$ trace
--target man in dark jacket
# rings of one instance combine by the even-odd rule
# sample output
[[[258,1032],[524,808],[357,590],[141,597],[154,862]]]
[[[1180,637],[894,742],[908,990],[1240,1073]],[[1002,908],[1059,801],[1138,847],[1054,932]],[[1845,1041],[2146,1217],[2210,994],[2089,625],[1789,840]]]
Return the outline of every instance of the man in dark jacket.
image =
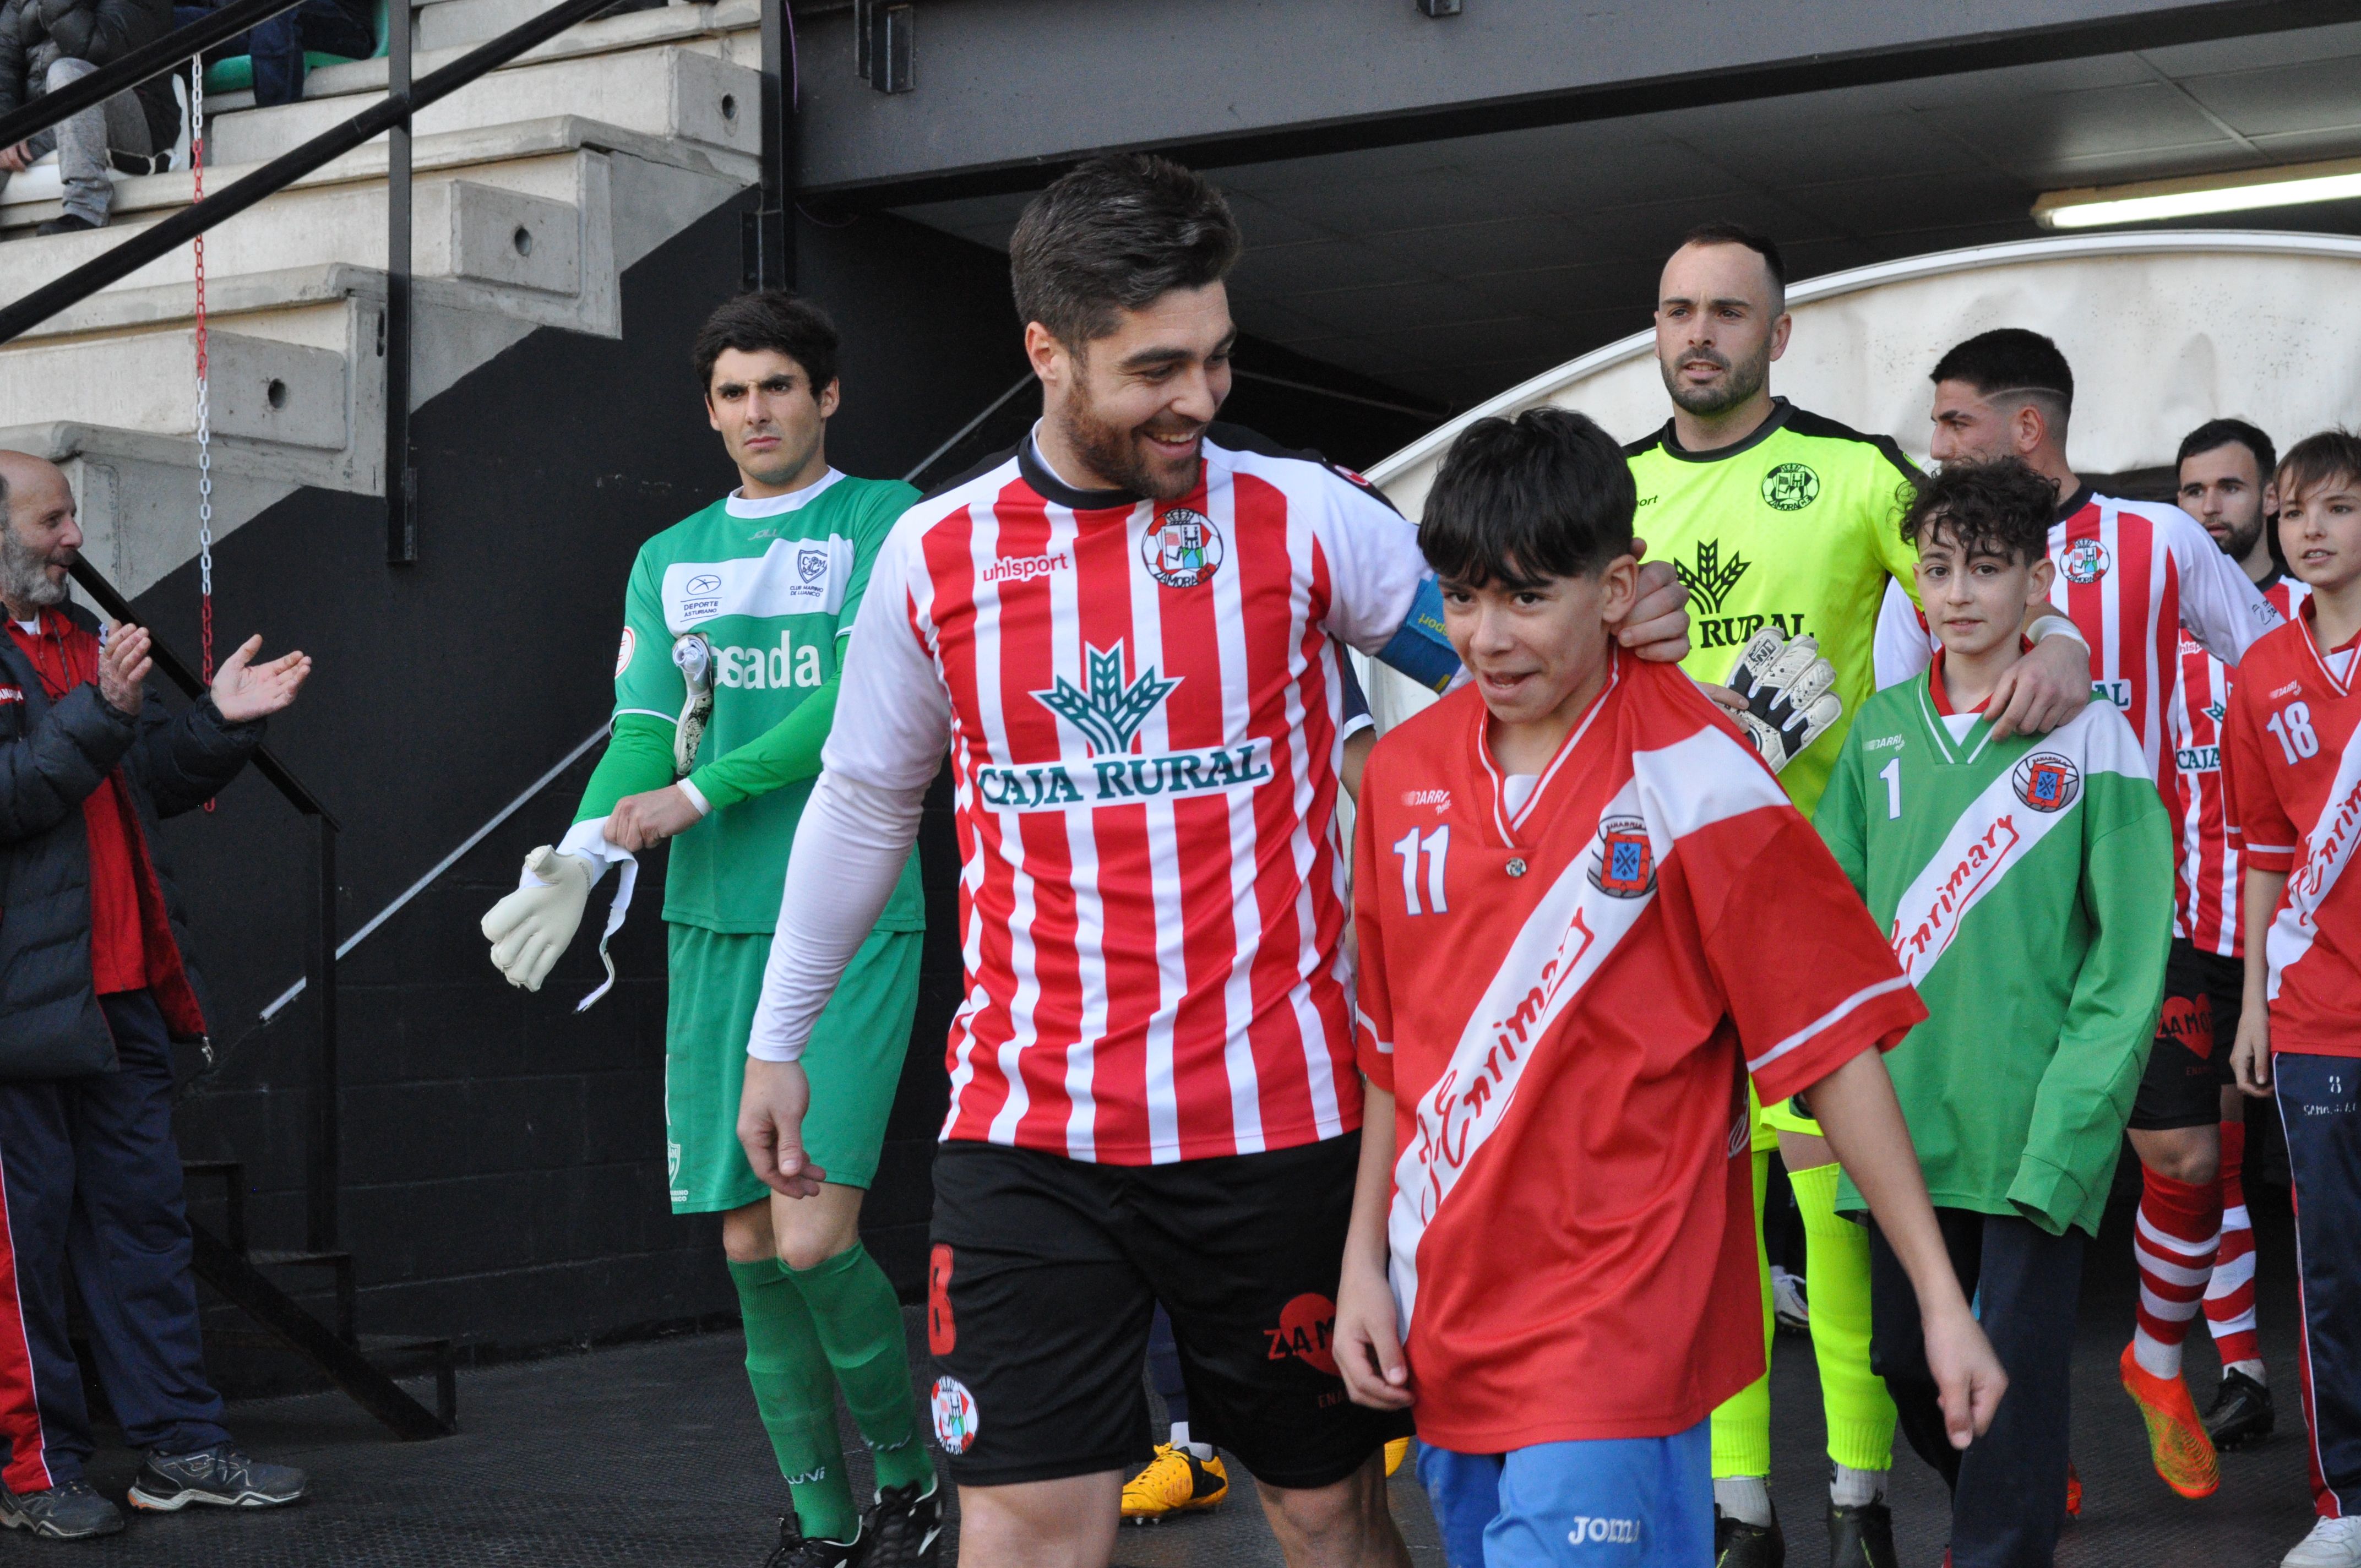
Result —
[[[0,184],[55,148],[64,186],[62,216],[39,226],[42,236],[105,226],[114,197],[109,168],[142,173],[164,168],[178,137],[180,113],[168,75],[152,78],[0,152]],[[163,37],[174,27],[170,0],[5,0],[0,6],[0,113],[11,112]]]
[[[259,743],[265,717],[291,704],[311,666],[300,652],[257,665],[255,637],[226,659],[207,699],[174,716],[143,693],[150,641],[145,630],[99,624],[68,599],[67,573],[82,543],[68,480],[55,466],[19,453],[0,457],[0,1233],[13,1252],[14,1291],[0,1300],[0,1431],[10,1450],[0,1477],[0,1523],[64,1539],[121,1530],[122,1515],[82,1478],[92,1445],[79,1369],[67,1339],[65,1275],[70,1266],[84,1307],[100,1381],[129,1442],[148,1454],[129,1500],[150,1509],[287,1503],[302,1494],[302,1472],[253,1461],[233,1446],[203,1366],[179,1158],[171,1130],[171,1040],[201,1038],[205,1030],[184,912],[157,846],[159,818],[196,808],[233,779]]]

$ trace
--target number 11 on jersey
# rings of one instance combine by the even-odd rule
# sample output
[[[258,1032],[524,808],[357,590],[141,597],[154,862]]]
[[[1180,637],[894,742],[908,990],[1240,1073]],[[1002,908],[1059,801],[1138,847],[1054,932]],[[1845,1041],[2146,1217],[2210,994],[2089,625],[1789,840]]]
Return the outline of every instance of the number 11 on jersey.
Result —
[[[1450,829],[1444,824],[1422,838],[1415,828],[1392,845],[1392,852],[1401,859],[1403,894],[1408,915],[1416,916],[1422,914],[1418,888],[1418,863],[1422,850],[1427,861],[1426,883],[1429,903],[1435,913],[1447,913],[1445,895],[1445,866]]]

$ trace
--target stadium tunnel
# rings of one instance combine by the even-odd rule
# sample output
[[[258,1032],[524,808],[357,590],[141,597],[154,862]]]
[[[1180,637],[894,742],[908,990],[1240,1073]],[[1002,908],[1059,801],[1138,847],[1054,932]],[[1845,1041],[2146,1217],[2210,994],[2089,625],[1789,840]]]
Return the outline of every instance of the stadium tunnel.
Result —
[[[1924,368],[1943,342],[2034,304],[2082,370],[2084,462],[2119,474],[2164,465],[2180,431],[2213,413],[2254,413],[2281,436],[2360,416],[2361,246],[2361,199],[2180,222],[2178,240],[2134,228],[2053,240],[2030,214],[2043,193],[2361,157],[2361,5],[2107,0],[1569,6],[1544,0],[1267,0],[1180,8],[1132,0],[921,0],[895,5],[796,2],[797,280],[844,328],[846,402],[829,452],[849,472],[942,478],[1015,438],[1035,414],[1005,281],[1006,236],[1027,196],[1077,159],[1106,148],[1157,148],[1210,170],[1228,192],[1250,242],[1231,290],[1243,340],[1229,418],[1368,467],[1413,506],[1423,436],[1500,395],[1579,397],[1625,438],[1664,418],[1653,365],[1625,341],[1645,329],[1662,257],[1695,224],[1731,218],[1774,235],[1799,282],[1797,341],[1773,384],[1810,407],[1924,448]],[[663,940],[651,897],[616,939],[617,993],[577,1016],[598,964],[583,939],[538,996],[511,991],[487,963],[476,922],[530,847],[555,838],[596,753],[573,754],[604,720],[620,589],[637,543],[722,490],[730,476],[685,369],[695,324],[739,283],[743,193],[622,270],[619,338],[540,326],[423,401],[417,414],[421,561],[389,572],[374,501],[299,488],[218,544],[219,621],[314,653],[319,674],[272,740],[345,819],[336,918],[354,932],[459,845],[471,845],[349,956],[343,971],[346,1226],[370,1323],[507,1354],[719,1320],[735,1310],[710,1225],[665,1214],[662,1124]],[[246,1161],[258,1226],[295,1221],[306,1116],[299,1031],[254,1020],[303,968],[305,854],[280,804],[248,779],[210,817],[168,828],[214,989],[221,1061],[182,1101],[184,1154]],[[907,1293],[923,1284],[929,1149],[943,1102],[941,1033],[959,990],[947,801],[939,792],[921,842],[933,924],[919,1019],[868,1222],[871,1245]],[[168,638],[194,644],[194,566],[164,574],[137,601]],[[270,1366],[230,1365],[234,1387],[271,1387]],[[539,795],[471,842],[539,779]]]

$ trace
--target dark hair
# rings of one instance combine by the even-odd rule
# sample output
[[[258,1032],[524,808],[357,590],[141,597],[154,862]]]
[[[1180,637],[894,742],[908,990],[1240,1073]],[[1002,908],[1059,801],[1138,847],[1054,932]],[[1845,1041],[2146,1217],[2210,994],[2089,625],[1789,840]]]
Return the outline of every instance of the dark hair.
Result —
[[[1009,249],[1015,303],[1023,321],[1040,323],[1062,342],[1075,347],[1115,331],[1120,311],[1140,309],[1170,291],[1204,288],[1225,278],[1244,247],[1240,230],[1222,193],[1201,176],[1169,159],[1147,154],[1115,154],[1091,159],[1058,180],[1028,203],[1013,234]]]
[[[1685,236],[1676,249],[1693,246],[1734,245],[1752,250],[1762,258],[1782,299],[1789,277],[1783,257],[1776,244],[1767,234],[1744,225],[1724,221],[1713,221],[1695,227]]]
[[[1929,378],[1935,384],[1952,379],[1964,382],[1984,397],[2002,392],[2033,393],[2053,404],[2051,422],[2061,434],[2074,399],[2071,368],[2051,338],[2022,328],[2000,328],[1982,333],[1953,346],[1938,361]]]
[[[1920,485],[1901,526],[1903,539],[1923,548],[1941,532],[1949,533],[1963,554],[1989,553],[2020,565],[2044,558],[2059,500],[2057,486],[2014,455],[1983,462],[1946,464],[1934,477]]]
[[[738,294],[715,310],[699,329],[693,346],[693,359],[700,390],[709,389],[714,366],[723,351],[777,352],[794,360],[805,372],[815,398],[837,378],[838,332],[828,316],[817,304],[785,291],[766,290]]]
[[[2234,418],[2220,418],[2204,422],[2183,437],[2176,455],[2176,468],[2191,457],[2231,444],[2244,445],[2253,456],[2260,483],[2268,484],[2277,464],[2276,447],[2268,435],[2254,424]]]
[[[1550,577],[1590,575],[1630,549],[1636,505],[1635,487],[1620,447],[1587,415],[1543,406],[1509,420],[1496,417],[1476,421],[1459,435],[1444,456],[1425,502],[1418,540],[1429,565],[1446,580],[1476,586],[1535,587]]]
[[[2334,428],[2303,438],[2293,445],[2279,462],[2274,477],[2282,507],[2317,486],[2339,478],[2361,485],[2361,435]]]

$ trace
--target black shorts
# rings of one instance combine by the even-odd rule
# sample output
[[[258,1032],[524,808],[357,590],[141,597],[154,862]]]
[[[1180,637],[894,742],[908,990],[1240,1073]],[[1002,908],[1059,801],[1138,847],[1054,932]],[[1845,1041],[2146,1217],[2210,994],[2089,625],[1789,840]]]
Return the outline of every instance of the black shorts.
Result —
[[[2161,1014],[2148,1062],[2140,1084],[2129,1124],[2132,1129],[2153,1130],[2214,1124],[2220,1120],[2220,1091],[2235,1081],[2230,1063],[2243,999],[2244,962],[2199,950],[2185,938],[2172,940]]]
[[[1334,1305],[1359,1149],[1356,1134],[1290,1149],[1147,1167],[1100,1166],[1038,1152],[965,1141],[946,1142],[936,1154],[928,1327],[937,1374],[929,1397],[935,1430],[959,1485],[1002,1485],[1093,1474],[1140,1462],[1152,1453],[1142,1368],[1153,1305],[1161,1301],[1171,1321],[1191,1409],[1191,1437],[1228,1448],[1259,1481],[1292,1489],[1325,1486],[1349,1476],[1389,1439],[1411,1433],[1410,1416],[1352,1405],[1332,1359]]]

